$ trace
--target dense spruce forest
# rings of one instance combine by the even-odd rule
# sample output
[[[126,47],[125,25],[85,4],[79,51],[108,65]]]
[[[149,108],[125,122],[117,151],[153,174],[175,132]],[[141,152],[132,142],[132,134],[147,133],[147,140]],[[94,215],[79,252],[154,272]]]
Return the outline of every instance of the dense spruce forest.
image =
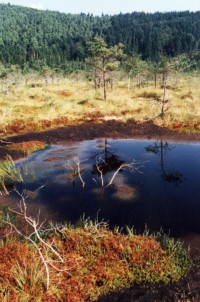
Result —
[[[88,55],[87,44],[94,36],[98,35],[103,37],[110,47],[120,42],[124,44],[124,52],[127,54],[141,54],[143,60],[156,60],[161,55],[172,57],[178,55],[185,53],[190,54],[198,53],[200,46],[200,12],[177,12],[159,13],[149,14],[151,13],[136,12],[111,16],[107,15],[97,16],[86,14],[73,15],[50,11],[44,11],[7,4],[0,4],[0,61],[4,66],[8,66],[12,64],[17,64],[23,69],[33,68],[38,69],[45,65],[54,68],[66,69],[70,62],[74,62],[80,69],[85,59]]]

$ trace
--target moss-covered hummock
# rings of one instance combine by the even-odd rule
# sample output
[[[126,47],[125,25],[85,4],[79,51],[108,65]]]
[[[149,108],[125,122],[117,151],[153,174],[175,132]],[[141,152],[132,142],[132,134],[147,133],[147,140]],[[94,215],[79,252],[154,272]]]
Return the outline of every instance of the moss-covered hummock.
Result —
[[[176,281],[187,274],[191,266],[191,262],[185,250],[179,245],[175,244],[173,240],[165,238],[165,250],[152,236],[124,235],[120,233],[116,233],[103,229],[96,229],[93,227],[86,227],[71,229],[66,227],[49,235],[47,241],[62,255],[65,260],[64,264],[59,266],[59,272],[52,267],[50,277],[50,289],[45,293],[45,268],[41,261],[37,252],[31,245],[18,239],[8,241],[6,244],[0,246],[0,299],[3,299],[6,294],[7,301],[31,301],[35,302],[42,301],[66,301],[75,302],[96,301],[101,295],[127,287],[135,283],[156,283],[161,282],[168,283],[172,281]],[[45,248],[41,245],[41,250],[45,256]]]

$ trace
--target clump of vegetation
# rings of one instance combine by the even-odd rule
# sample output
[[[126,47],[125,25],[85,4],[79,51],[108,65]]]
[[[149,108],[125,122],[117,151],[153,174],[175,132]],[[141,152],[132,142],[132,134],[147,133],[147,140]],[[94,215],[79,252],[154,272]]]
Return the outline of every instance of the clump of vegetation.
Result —
[[[10,210],[10,209],[7,205],[3,204],[1,204],[0,207],[0,245],[6,237],[7,238],[11,235],[12,231],[12,229],[7,223],[8,219],[11,223],[15,223],[16,221],[16,216],[14,212]]]
[[[0,204],[0,232],[1,234],[1,229],[3,229],[6,225],[5,220],[6,222],[9,216],[9,220],[12,222],[14,222],[15,218],[15,214],[11,211],[7,205],[2,204],[1,206]]]
[[[10,145],[7,146],[7,149],[11,151],[18,151],[22,152],[26,154],[30,154],[37,151],[44,149],[47,147],[47,144],[41,141],[27,141],[29,142],[14,143]]]
[[[19,171],[17,171],[16,167],[14,162],[10,156],[6,156],[8,157],[4,160],[0,161],[0,189],[4,191],[7,194],[9,194],[8,188],[14,186],[15,183],[18,182],[22,182],[23,180],[21,175]]]
[[[143,92],[138,94],[138,97],[141,97],[147,99],[152,99],[158,101],[162,100],[161,99],[161,97],[157,92],[151,91],[143,91]]]
[[[185,276],[191,267],[191,262],[189,257],[181,244],[176,242],[166,236],[162,237],[160,233],[157,237],[141,235],[135,235],[129,229],[129,233],[125,235],[117,231],[112,232],[105,228],[100,229],[90,223],[82,227],[75,228],[63,227],[47,234],[45,238],[46,242],[53,245],[65,260],[60,267],[59,272],[52,268],[50,275],[50,286],[47,292],[45,290],[45,269],[37,252],[32,245],[17,238],[7,241],[0,248],[0,298],[15,302],[20,301],[69,301],[74,302],[95,301],[102,295],[106,294],[111,291],[116,291],[124,287],[128,287],[135,283],[139,284],[145,282],[152,283],[176,281]],[[41,242],[40,250],[43,251],[43,246]],[[161,243],[156,241],[158,238]]]

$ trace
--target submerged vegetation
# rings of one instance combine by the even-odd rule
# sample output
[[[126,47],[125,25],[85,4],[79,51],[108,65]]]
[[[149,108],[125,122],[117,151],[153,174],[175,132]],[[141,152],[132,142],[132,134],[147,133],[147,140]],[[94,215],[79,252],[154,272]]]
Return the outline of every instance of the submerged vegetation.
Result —
[[[113,231],[109,231],[106,224],[97,223],[93,223],[86,220],[81,227],[74,228],[68,226],[56,227],[46,231],[40,231],[40,235],[43,239],[39,244],[40,249],[47,257],[47,252],[45,248],[44,242],[54,247],[64,260],[63,263],[57,263],[59,269],[55,271],[55,266],[52,266],[50,272],[50,285],[48,291],[45,290],[46,279],[45,278],[45,267],[40,258],[38,252],[30,242],[20,238],[16,235],[1,241],[0,252],[0,297],[2,301],[67,301],[74,302],[95,301],[101,296],[111,291],[115,291],[134,284],[151,283],[167,283],[176,281],[183,277],[189,272],[192,263],[187,253],[180,242],[175,242],[167,236],[160,235],[136,235],[129,229],[126,235],[121,233],[116,229]],[[49,249],[48,254],[49,259],[55,260],[55,256]]]

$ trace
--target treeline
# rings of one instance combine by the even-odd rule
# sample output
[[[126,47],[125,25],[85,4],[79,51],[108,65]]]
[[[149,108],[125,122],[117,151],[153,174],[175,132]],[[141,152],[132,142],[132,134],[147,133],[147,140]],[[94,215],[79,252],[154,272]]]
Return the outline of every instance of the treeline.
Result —
[[[119,43],[124,43],[124,52],[129,55],[134,54],[140,54],[143,60],[148,60],[155,61],[161,56],[173,57],[185,53],[192,55],[194,54],[196,61],[199,57],[198,53],[200,46],[200,12],[180,12],[158,13],[151,14],[135,12],[128,14],[94,16],[89,14],[81,14],[77,15],[48,11],[43,11],[7,4],[0,4],[0,60],[4,66],[16,64],[25,71],[31,68],[40,70],[43,66],[48,66],[51,68],[60,68],[64,70],[74,66],[79,69],[84,68],[84,61],[88,54],[87,43],[93,39],[97,35],[103,37],[109,47]]]

